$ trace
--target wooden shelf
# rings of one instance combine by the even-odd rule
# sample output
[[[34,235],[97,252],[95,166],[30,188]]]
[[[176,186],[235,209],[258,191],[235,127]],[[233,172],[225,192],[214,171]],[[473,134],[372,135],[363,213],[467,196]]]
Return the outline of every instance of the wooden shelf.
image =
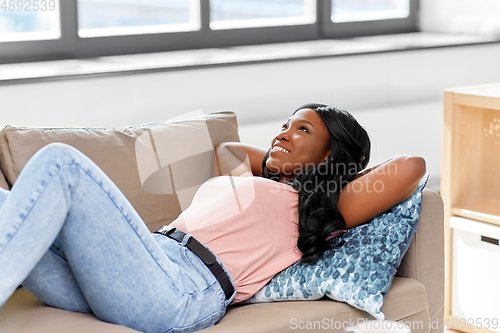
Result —
[[[496,225],[500,225],[500,200],[492,198],[492,199],[469,204],[459,205],[451,207],[451,214],[457,216],[468,218]]]
[[[468,319],[452,317],[452,271],[454,262],[459,262],[460,258],[453,258],[453,234],[449,222],[451,216],[457,216],[489,224],[500,228],[500,173],[497,168],[500,163],[500,83],[491,84],[445,90],[444,101],[443,154],[441,178],[441,192],[445,205],[445,318],[456,321]],[[457,330],[465,332],[494,332],[474,327],[473,329],[457,328]],[[480,277],[482,268],[478,268],[477,273]]]

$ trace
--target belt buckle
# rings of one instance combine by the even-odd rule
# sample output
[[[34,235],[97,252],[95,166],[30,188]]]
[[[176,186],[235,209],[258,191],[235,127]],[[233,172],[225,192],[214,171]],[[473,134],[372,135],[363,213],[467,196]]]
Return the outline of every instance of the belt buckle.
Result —
[[[186,235],[185,233],[175,228],[173,228],[167,231],[166,236],[177,241],[177,242],[182,243],[183,240],[185,235]]]
[[[175,240],[179,242],[182,242],[184,234],[182,231],[178,230],[174,227],[166,226],[164,226],[162,227],[153,233],[156,233],[161,234]]]
[[[154,232],[155,233],[161,234],[166,236],[169,232],[170,231],[173,229],[175,229],[176,228],[168,225],[165,225],[161,227],[161,228]]]
[[[167,226],[163,226],[163,227],[156,231],[155,233],[158,233],[168,237],[175,240],[181,244],[186,234],[180,230],[179,230],[174,227]]]

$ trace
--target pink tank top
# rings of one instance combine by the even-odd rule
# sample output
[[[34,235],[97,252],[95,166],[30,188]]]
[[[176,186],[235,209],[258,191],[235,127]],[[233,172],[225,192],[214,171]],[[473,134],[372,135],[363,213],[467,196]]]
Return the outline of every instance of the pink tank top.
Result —
[[[290,186],[261,177],[254,177],[251,172],[246,172],[240,177],[221,176],[210,179],[200,186],[194,197],[190,206],[174,221],[170,225],[192,235],[211,249],[224,264],[235,284],[237,293],[232,304],[248,299],[259,290],[277,273],[286,268],[301,258],[302,254],[297,248],[298,230],[298,192]]]

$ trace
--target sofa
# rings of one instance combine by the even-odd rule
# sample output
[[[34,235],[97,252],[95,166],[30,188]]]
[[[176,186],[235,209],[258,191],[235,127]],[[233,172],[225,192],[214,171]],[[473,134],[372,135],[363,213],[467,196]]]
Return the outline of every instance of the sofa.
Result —
[[[0,132],[0,187],[11,188],[26,162],[36,151],[51,142],[63,142],[75,147],[91,158],[117,184],[152,231],[172,222],[189,203],[199,185],[211,177],[213,158],[213,146],[229,141],[239,141],[236,114],[230,111],[221,111],[208,114],[188,114],[168,121],[109,129],[95,128],[42,128],[7,126]],[[443,332],[444,299],[444,240],[443,205],[441,197],[432,190],[424,189],[420,219],[414,238],[399,267],[390,289],[386,295],[382,311],[388,320],[405,322],[415,333],[433,332],[438,333]],[[218,323],[203,332],[268,332],[313,331],[343,332],[347,327],[362,321],[373,319],[368,313],[344,303],[324,298],[316,301],[290,301],[230,306],[225,317]],[[38,300],[21,286],[0,310],[0,333],[81,332],[107,333],[116,332],[135,332],[131,329],[101,321],[90,314],[75,313],[50,307]],[[165,174],[170,175],[172,184],[165,183]]]

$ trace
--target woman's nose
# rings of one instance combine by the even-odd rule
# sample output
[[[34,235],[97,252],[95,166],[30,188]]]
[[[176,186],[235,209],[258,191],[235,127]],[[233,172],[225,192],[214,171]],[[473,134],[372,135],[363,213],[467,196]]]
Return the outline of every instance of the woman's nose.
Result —
[[[289,137],[287,130],[282,130],[276,137],[277,140],[280,141],[284,138],[284,139],[288,141]]]

